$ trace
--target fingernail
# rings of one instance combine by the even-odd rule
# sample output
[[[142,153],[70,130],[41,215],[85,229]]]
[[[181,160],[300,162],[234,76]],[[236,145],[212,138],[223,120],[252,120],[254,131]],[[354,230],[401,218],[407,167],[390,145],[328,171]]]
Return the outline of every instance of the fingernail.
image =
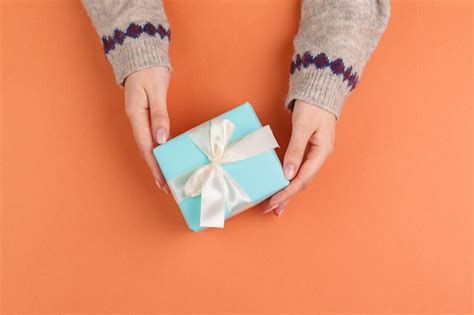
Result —
[[[295,176],[296,168],[292,163],[285,165],[284,172],[285,176],[287,180],[290,180]]]
[[[166,185],[164,185],[162,190],[168,195],[170,192],[170,190],[168,186]]]
[[[155,180],[155,183],[159,189],[163,189],[162,188],[158,180]]]
[[[271,206],[267,209],[265,210],[264,210],[263,214],[266,214],[277,208],[279,205],[280,204],[276,204]]]
[[[281,208],[283,209],[278,209],[278,210],[274,212],[276,212],[276,216],[279,217],[282,215],[285,209],[286,208]]]
[[[158,144],[162,144],[166,142],[167,138],[167,130],[164,128],[159,128],[156,133],[156,140]]]

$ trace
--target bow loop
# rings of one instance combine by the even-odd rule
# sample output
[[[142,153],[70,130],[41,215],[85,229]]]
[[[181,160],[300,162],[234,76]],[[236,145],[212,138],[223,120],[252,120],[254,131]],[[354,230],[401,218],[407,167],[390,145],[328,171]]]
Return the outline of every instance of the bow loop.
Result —
[[[208,157],[210,161],[218,163],[224,155],[226,147],[231,137],[234,130],[234,124],[228,120],[224,119],[216,119],[211,121],[210,136],[210,148]]]
[[[259,154],[265,151],[267,151],[278,147],[278,144],[275,139],[270,127],[267,125],[251,133],[237,141],[233,143],[228,147],[221,160],[221,163],[230,163],[240,161]]]
[[[202,190],[202,187],[206,178],[208,177],[210,170],[210,168],[212,164],[208,164],[208,165],[201,167],[192,173],[192,174],[186,182],[185,185],[184,189],[185,195],[192,197],[194,197],[200,195]]]

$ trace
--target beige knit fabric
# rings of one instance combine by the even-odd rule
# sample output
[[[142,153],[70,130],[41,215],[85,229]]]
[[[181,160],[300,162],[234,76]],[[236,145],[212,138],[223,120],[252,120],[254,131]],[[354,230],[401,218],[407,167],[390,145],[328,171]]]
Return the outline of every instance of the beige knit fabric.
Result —
[[[352,67],[352,73],[356,73],[360,80],[363,69],[386,27],[390,13],[390,0],[305,0],[302,5],[299,31],[294,41],[295,53],[302,55],[306,52],[310,52],[314,56],[323,53],[331,60],[341,59],[346,68]],[[350,91],[347,80],[343,80],[343,75],[335,75],[329,66],[318,70],[313,64],[306,68],[302,67],[291,75],[289,91],[285,104],[291,109],[295,100],[302,100],[320,107],[339,117],[344,100]]]
[[[113,37],[115,30],[122,30],[124,33],[132,23],[142,26],[147,23],[151,23],[156,26],[161,25],[167,29],[170,29],[168,23],[161,0],[82,0],[85,7],[100,37],[109,36]],[[167,37],[162,39],[159,35],[151,36],[142,33],[138,38],[127,37],[121,45],[117,44],[114,49],[110,50],[106,55],[113,68],[117,83],[122,84],[127,76],[132,73],[139,70],[154,66],[165,66],[170,68],[168,53],[169,40]]]
[[[344,66],[344,70],[351,69],[350,73],[356,78],[355,83],[360,79],[363,69],[386,27],[390,13],[390,0],[303,0],[299,30],[294,41],[295,52],[292,63],[296,61],[297,54],[302,56],[306,53],[313,57],[322,54],[331,62],[340,59]],[[290,76],[289,90],[285,105],[291,110],[295,100],[302,100],[329,111],[338,117],[345,99],[352,87],[351,82],[343,73],[333,70],[330,63],[318,68],[312,58],[311,63],[299,66]],[[161,25],[168,29],[169,27],[161,0],[82,0],[100,37],[113,37],[115,29],[126,30],[132,22],[141,26],[149,22],[155,25]],[[125,78],[132,72],[152,66],[170,66],[168,55],[169,37],[152,36],[144,33],[136,38],[127,37],[122,44],[117,44],[107,52],[107,57],[112,65],[118,83],[123,84]]]

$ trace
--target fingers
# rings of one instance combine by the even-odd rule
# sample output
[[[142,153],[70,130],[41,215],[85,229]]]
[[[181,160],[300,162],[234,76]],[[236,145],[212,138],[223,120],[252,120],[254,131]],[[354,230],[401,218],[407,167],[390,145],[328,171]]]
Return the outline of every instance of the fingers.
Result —
[[[270,208],[264,211],[263,213],[266,214],[272,212],[273,212],[275,216],[280,217],[283,213],[284,211],[287,207],[289,203],[289,200],[286,200],[286,201],[278,205],[275,206],[277,207]]]
[[[166,90],[162,90],[159,86],[154,86],[152,83],[150,87],[145,87],[148,99],[150,111],[150,117],[152,134],[154,139],[157,144],[163,144],[168,140],[170,132],[170,122],[167,110],[166,101]]]
[[[147,101],[147,94],[143,88],[137,88],[131,93],[126,93],[125,95],[126,111],[130,121],[132,128],[135,140],[139,149],[140,153],[146,162],[159,188],[165,187],[165,181],[152,152],[154,145],[150,127],[150,117]]]
[[[288,200],[284,202],[283,203],[273,210],[274,215],[278,217],[280,217],[283,213],[287,206],[288,206],[289,200]]]
[[[289,203],[289,200],[286,200],[286,201],[280,204],[276,204],[272,207],[268,207],[268,203],[263,212],[264,215],[273,211],[274,214],[279,217],[283,212],[286,208]]]
[[[293,125],[293,128],[289,144],[284,157],[284,174],[287,180],[292,180],[297,173],[303,159],[309,138],[310,138],[312,130],[305,128],[299,125]]]
[[[305,189],[319,170],[330,153],[331,149],[329,145],[316,145],[310,144],[306,157],[297,174],[287,187],[272,197],[269,201],[265,209],[265,213],[273,211],[275,215],[279,216],[282,214],[283,210],[287,206],[289,199],[297,193]]]

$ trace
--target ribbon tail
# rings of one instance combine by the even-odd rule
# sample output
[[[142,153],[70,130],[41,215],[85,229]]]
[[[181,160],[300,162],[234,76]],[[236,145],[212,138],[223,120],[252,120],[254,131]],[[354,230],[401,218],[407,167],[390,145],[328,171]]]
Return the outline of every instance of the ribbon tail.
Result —
[[[203,185],[201,195],[201,204],[200,223],[201,227],[216,227],[220,228],[224,227],[226,197],[228,194],[228,189],[226,181],[223,174],[223,170],[219,166],[211,165],[208,175]]]
[[[251,199],[245,191],[232,176],[227,173],[224,169],[222,169],[224,178],[227,184],[228,192],[226,200],[226,204],[229,209],[232,213],[243,208],[248,205],[251,201]]]

